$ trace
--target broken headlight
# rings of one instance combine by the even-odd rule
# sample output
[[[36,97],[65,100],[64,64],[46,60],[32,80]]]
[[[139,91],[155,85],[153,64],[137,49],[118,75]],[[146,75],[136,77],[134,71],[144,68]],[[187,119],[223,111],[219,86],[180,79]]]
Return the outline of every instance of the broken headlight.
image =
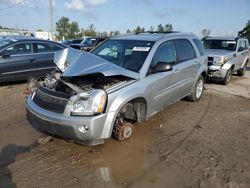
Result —
[[[73,107],[73,111],[70,113],[73,115],[87,115],[85,116],[92,115],[101,114],[104,110],[106,104],[107,96],[106,92],[104,90],[98,89],[96,90],[94,90],[88,93],[80,93],[76,95],[71,97],[70,102],[71,100]]]

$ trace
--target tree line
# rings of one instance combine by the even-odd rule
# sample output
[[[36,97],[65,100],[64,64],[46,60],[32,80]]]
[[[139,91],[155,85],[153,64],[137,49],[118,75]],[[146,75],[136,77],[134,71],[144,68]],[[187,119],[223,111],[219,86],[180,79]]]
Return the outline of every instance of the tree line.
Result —
[[[238,32],[238,35],[241,37],[246,37],[249,41],[250,43],[250,21],[249,19],[245,26],[242,30]]]
[[[56,33],[57,40],[67,39],[80,38],[78,37],[89,36],[93,37],[95,36],[110,37],[119,35],[122,33],[118,30],[110,31],[111,32],[103,31],[101,32],[96,30],[96,29],[93,24],[91,24],[86,28],[80,28],[77,22],[73,21],[72,21],[67,17],[61,17],[56,23],[56,29],[57,35]],[[174,30],[172,24],[167,23],[169,24],[162,25],[164,24],[159,24],[156,28],[156,30],[152,25],[149,29],[143,28],[145,27],[138,26],[135,28],[131,30],[132,29],[127,29],[126,33],[136,33],[150,31],[166,32],[170,32]]]

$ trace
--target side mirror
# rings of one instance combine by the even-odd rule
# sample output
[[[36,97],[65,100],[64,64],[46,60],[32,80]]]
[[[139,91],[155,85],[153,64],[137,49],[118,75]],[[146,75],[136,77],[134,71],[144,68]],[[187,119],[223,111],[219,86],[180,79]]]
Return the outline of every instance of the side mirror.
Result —
[[[0,55],[2,56],[0,57],[5,58],[9,58],[10,57],[10,53],[4,53]]]
[[[244,50],[244,48],[242,46],[238,48],[238,52],[240,52]]]
[[[151,73],[155,73],[164,72],[171,71],[173,69],[172,64],[174,63],[164,62],[157,62],[155,66],[152,70]]]

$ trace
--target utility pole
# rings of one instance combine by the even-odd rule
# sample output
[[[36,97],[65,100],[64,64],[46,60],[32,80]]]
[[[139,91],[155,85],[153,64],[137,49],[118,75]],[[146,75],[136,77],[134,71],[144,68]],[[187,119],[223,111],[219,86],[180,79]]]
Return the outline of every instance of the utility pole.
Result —
[[[50,30],[51,40],[54,40],[54,27],[53,12],[53,0],[49,0],[50,12]]]

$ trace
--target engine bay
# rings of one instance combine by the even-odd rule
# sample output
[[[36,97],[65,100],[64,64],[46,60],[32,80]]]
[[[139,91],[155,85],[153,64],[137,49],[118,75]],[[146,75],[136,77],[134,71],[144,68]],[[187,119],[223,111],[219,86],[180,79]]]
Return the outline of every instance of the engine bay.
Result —
[[[29,83],[32,87],[33,92],[37,86],[42,86],[54,91],[71,95],[71,96],[77,94],[77,93],[86,92],[96,89],[101,89],[106,90],[114,86],[120,85],[129,81],[131,78],[119,75],[117,76],[111,76],[107,77],[100,73],[87,75],[71,77],[63,77],[60,71],[55,71],[50,74],[46,76],[44,80],[36,81],[38,80],[32,80],[33,83]]]

